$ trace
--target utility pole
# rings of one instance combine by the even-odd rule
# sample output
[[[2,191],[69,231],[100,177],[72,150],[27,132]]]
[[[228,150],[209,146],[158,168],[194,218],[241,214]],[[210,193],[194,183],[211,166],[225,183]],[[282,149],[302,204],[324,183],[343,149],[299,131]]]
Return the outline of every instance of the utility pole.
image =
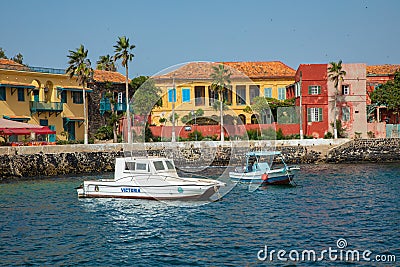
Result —
[[[299,117],[300,129],[300,139],[303,139],[303,123],[302,106],[302,71],[300,71],[300,81],[299,86],[300,108],[299,114],[300,118]]]

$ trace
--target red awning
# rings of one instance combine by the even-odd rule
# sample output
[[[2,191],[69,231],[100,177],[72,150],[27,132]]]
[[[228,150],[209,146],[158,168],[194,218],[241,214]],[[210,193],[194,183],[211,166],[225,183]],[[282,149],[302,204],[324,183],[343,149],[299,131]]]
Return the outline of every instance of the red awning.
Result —
[[[32,132],[28,129],[20,128],[12,128],[8,129],[12,132],[14,133],[12,134],[19,135],[30,135],[31,133]]]
[[[56,134],[56,131],[51,130],[47,127],[42,127],[44,128],[31,128],[30,130],[35,133],[38,134]]]
[[[0,135],[14,135],[14,133],[8,129],[0,129]]]
[[[4,134],[5,135],[29,135],[31,134],[31,130],[24,128],[0,128],[0,132]]]

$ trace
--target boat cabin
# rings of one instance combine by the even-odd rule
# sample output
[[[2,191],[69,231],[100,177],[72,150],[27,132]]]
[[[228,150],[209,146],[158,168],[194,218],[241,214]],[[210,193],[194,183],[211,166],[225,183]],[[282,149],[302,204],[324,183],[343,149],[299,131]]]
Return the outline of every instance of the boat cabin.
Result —
[[[252,151],[254,152],[250,152],[246,153],[246,160],[245,164],[244,172],[255,172],[259,171],[263,172],[271,170],[271,168],[273,164],[274,158],[278,156],[282,156],[280,151]],[[283,158],[281,158],[283,164],[286,165],[283,160]]]
[[[132,173],[139,174],[153,174],[151,175],[163,173],[176,174],[176,170],[172,160],[166,158],[162,158],[140,157],[134,158],[136,157],[129,157],[125,158],[116,158],[115,177],[122,177]]]

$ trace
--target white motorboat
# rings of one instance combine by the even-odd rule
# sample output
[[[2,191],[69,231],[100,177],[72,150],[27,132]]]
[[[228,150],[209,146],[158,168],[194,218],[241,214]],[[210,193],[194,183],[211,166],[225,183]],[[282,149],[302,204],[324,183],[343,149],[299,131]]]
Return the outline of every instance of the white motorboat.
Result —
[[[210,179],[184,178],[178,176],[173,161],[166,158],[154,157],[131,157],[127,158],[116,158],[114,179],[105,179],[84,181],[82,185],[77,188],[78,197],[83,198],[127,198],[148,199],[167,200],[182,199],[207,200],[215,194],[219,194],[219,188],[226,185],[225,183],[215,180]]]
[[[258,151],[254,152],[250,152],[246,153],[246,160],[244,168],[238,168],[234,171],[229,173],[231,180],[237,182],[252,183],[256,183],[264,185],[288,185],[293,183],[294,174],[301,169],[297,166],[287,166],[284,161],[283,157],[279,151]],[[278,157],[282,165],[281,169],[278,167],[271,168],[274,157]]]

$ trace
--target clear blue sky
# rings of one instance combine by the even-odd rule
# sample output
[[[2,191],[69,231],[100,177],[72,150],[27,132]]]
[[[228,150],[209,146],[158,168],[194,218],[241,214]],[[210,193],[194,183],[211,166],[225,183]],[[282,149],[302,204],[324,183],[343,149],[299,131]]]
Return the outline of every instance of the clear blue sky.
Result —
[[[326,63],[342,59],[345,63],[356,62],[364,62],[369,65],[378,64],[400,64],[400,1],[396,0],[337,0],[295,1],[281,0],[275,1],[259,0],[233,1],[211,0],[176,1],[172,0],[158,1],[106,1],[102,0],[92,1],[82,0],[56,1],[6,0],[1,2],[0,46],[5,50],[8,57],[12,57],[19,52],[23,54],[25,63],[32,66],[59,68],[66,68],[68,50],[75,50],[82,43],[89,51],[89,56],[94,66],[100,55],[114,54],[113,48],[118,36],[126,35],[135,46],[134,52],[135,56],[130,65],[130,78],[140,75],[152,75],[169,66],[188,61],[268,61],[279,60],[295,69],[302,63]],[[124,72],[120,64],[117,71]]]

